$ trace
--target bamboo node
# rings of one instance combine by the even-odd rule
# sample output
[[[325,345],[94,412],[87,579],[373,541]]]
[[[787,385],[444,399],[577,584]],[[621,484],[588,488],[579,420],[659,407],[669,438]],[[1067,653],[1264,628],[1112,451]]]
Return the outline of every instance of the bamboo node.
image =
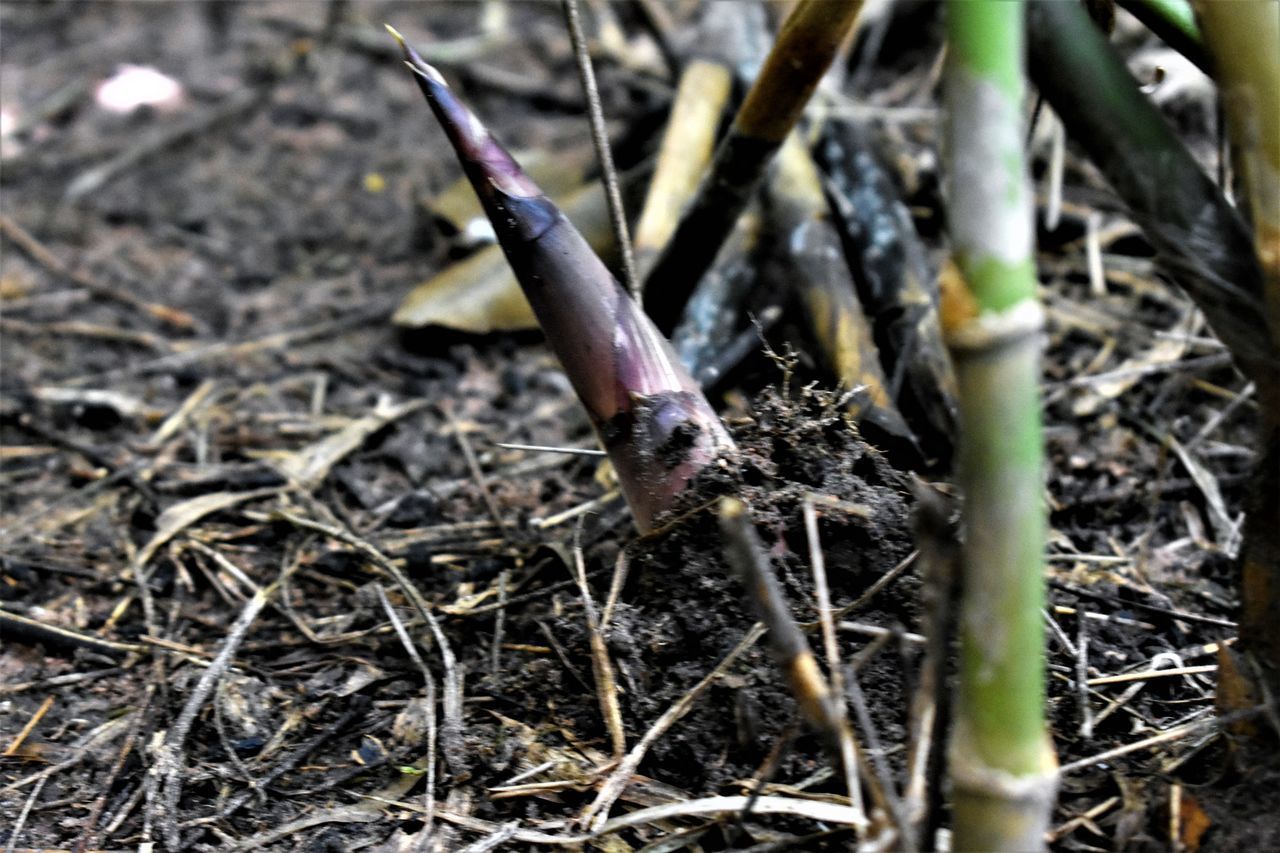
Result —
[[[946,329],[945,335],[948,346],[956,355],[988,353],[1021,343],[1039,336],[1044,326],[1044,311],[1035,299],[1026,299],[1003,311],[987,311],[967,317],[964,321]]]

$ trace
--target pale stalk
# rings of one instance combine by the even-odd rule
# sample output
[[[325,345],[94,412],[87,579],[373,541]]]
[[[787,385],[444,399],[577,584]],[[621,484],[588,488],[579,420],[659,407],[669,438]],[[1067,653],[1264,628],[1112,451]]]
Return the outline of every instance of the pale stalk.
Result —
[[[701,176],[711,159],[720,118],[732,90],[732,73],[720,63],[698,59],[689,63],[682,73],[660,148],[655,169],[635,231],[634,248],[637,275],[643,281],[655,263],[660,252],[674,232],[681,215],[696,191]]]
[[[721,245],[760,184],[776,152],[799,119],[811,95],[826,72],[857,17],[862,0],[799,0],[787,17],[757,79],[743,101],[691,205],[645,281],[645,309],[663,332],[673,329],[690,294],[714,260]]]
[[[1045,663],[1040,612],[1044,601],[1043,554],[1046,528],[1039,390],[1042,313],[1035,297],[1032,202],[1023,154],[1023,6],[1018,2],[971,0],[948,5],[949,54],[946,81],[948,168],[951,184],[948,213],[955,263],[944,274],[943,323],[958,378],[960,407],[959,482],[965,492],[960,623],[961,672],[950,756],[955,850],[1041,850],[1056,790],[1056,760],[1045,723]]]

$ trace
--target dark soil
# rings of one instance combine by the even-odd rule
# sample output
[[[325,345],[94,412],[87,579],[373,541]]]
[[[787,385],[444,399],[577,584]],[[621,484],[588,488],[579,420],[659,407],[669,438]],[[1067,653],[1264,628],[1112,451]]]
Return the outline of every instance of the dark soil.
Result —
[[[756,619],[725,559],[711,499],[731,488],[747,501],[797,621],[816,620],[810,552],[800,514],[806,496],[825,497],[819,531],[836,608],[847,606],[916,550],[912,474],[858,435],[809,359],[754,356],[719,403],[744,454],[740,467],[716,471],[651,535],[639,538],[590,457],[503,449],[496,442],[591,448],[595,439],[563,375],[536,335],[469,337],[442,329],[395,331],[388,318],[406,292],[459,253],[419,202],[458,177],[457,166],[379,24],[388,20],[421,45],[477,33],[484,7],[467,3],[3,3],[0,105],[26,125],[3,141],[4,250],[0,270],[0,603],[8,619],[0,639],[0,840],[14,849],[133,849],[148,841],[195,850],[454,850],[508,829],[567,834],[613,768],[575,561],[581,555],[597,612],[621,578],[605,632],[628,748],[739,644]],[[1235,637],[1235,550],[1257,409],[1207,328],[1187,321],[1191,303],[1157,278],[1146,242],[1134,230],[1106,240],[1107,293],[1091,294],[1082,239],[1089,211],[1122,228],[1120,206],[1088,164],[1070,155],[1063,223],[1041,234],[1043,291],[1050,318],[1045,407],[1051,508],[1049,665],[1053,735],[1064,766],[1214,713],[1216,674],[1205,669],[1144,682],[1095,683],[1083,703],[1076,680],[1083,643],[1087,679],[1216,661],[1202,646]],[[1280,848],[1278,760],[1208,728],[1064,774],[1054,832],[1060,849]],[[765,642],[750,647],[650,749],[614,811],[759,790],[840,803],[845,791],[818,737],[805,727]],[[563,149],[587,133],[557,5],[511,4],[496,44],[443,67],[511,148]],[[909,705],[919,679],[922,581],[914,565],[846,618],[865,629],[840,631],[841,655],[862,688],[894,786],[905,784]],[[911,5],[860,82],[878,108],[921,231],[940,252],[935,117],[895,118],[894,109],[934,103],[927,74],[939,42],[930,11]],[[640,825],[592,844],[630,850],[686,830],[697,849],[846,849],[852,836],[801,819],[754,815],[741,820],[681,817]],[[624,168],[652,151],[671,88],[666,81],[603,60],[598,73]],[[93,105],[93,86],[121,63],[150,64],[182,81],[187,99],[176,111],[109,115]],[[208,695],[189,705],[256,590],[283,578]],[[1214,156],[1212,116],[1191,99],[1168,108],[1205,161]],[[1100,374],[1147,365],[1132,387],[1095,398]],[[388,568],[398,569],[429,604],[439,631],[427,624]],[[383,594],[417,649],[411,657],[383,605]],[[1191,340],[1171,358],[1151,354],[1175,334]],[[173,765],[160,744],[189,725]],[[1130,35],[1118,42],[1139,58],[1152,42]],[[324,439],[345,432],[357,437],[339,453]],[[641,32],[627,7],[617,7],[627,33]],[[775,349],[796,329],[788,319],[775,330]],[[305,460],[327,463],[299,486]],[[1186,448],[1192,472],[1165,437]]]

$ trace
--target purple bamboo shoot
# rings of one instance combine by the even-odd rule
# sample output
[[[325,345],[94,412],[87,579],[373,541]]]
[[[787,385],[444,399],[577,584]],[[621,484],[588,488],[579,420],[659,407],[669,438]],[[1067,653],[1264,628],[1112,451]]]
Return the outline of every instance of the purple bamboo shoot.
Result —
[[[550,344],[589,414],[613,464],[638,528],[645,532],[694,476],[720,455],[733,451],[733,444],[715,412],[654,325],[620,285],[577,230],[454,94],[437,71],[424,60],[391,28],[422,91],[441,124],[494,227],[497,237]]]

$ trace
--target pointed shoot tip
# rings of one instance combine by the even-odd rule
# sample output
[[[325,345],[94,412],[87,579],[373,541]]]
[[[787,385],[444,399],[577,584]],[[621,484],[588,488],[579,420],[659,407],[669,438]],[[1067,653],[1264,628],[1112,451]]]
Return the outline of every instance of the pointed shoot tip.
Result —
[[[435,84],[447,86],[447,83],[438,70],[424,60],[418,52],[409,44],[401,33],[389,24],[384,23],[384,27],[399,45],[404,55],[406,65],[417,75]]]

